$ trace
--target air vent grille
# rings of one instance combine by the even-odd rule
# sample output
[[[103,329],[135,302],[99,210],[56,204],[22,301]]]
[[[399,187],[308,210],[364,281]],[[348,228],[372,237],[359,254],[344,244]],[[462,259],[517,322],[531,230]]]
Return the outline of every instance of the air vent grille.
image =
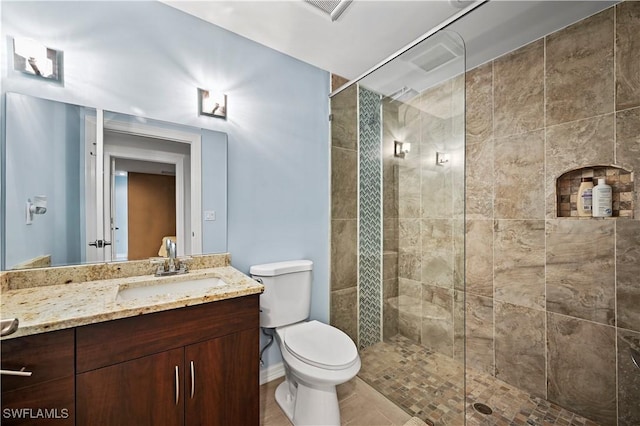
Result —
[[[331,20],[334,21],[338,19],[338,18],[350,4],[353,0],[305,0],[305,2],[314,6],[321,10],[330,16]]]

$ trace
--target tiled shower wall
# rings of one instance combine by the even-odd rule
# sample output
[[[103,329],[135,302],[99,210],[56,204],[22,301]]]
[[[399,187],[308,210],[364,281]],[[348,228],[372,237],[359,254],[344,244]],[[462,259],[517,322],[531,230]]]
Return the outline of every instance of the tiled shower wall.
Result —
[[[640,425],[640,370],[632,365],[629,347],[640,349],[640,206],[635,189],[635,218],[596,219],[556,218],[555,179],[569,170],[586,166],[616,164],[637,173],[640,169],[640,2],[624,2],[468,72],[466,86],[467,195],[466,318],[467,366],[480,369],[536,395],[541,396],[606,425]]]

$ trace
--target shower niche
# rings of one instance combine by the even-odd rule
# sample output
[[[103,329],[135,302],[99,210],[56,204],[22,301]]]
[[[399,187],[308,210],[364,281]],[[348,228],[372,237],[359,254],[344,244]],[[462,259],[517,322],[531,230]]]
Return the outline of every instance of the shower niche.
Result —
[[[612,208],[613,212],[612,217],[634,218],[634,173],[621,167],[610,165],[596,165],[570,170],[556,179],[557,217],[578,218],[577,204],[578,192],[582,178],[591,177],[596,182],[598,178],[605,178],[607,184],[612,187]],[[579,217],[582,219],[591,219],[588,217]]]

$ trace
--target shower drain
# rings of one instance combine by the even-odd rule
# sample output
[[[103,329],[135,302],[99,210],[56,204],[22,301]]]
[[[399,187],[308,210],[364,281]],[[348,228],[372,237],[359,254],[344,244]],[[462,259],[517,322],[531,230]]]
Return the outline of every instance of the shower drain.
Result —
[[[473,406],[474,410],[475,410],[481,414],[485,415],[489,415],[492,414],[493,410],[487,405],[482,403],[474,403]]]

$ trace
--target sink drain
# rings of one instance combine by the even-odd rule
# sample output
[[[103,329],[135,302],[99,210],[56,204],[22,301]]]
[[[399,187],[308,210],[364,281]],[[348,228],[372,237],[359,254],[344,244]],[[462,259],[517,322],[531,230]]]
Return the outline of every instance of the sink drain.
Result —
[[[484,415],[489,415],[493,413],[492,409],[488,406],[482,403],[474,403],[473,406],[474,410]]]

